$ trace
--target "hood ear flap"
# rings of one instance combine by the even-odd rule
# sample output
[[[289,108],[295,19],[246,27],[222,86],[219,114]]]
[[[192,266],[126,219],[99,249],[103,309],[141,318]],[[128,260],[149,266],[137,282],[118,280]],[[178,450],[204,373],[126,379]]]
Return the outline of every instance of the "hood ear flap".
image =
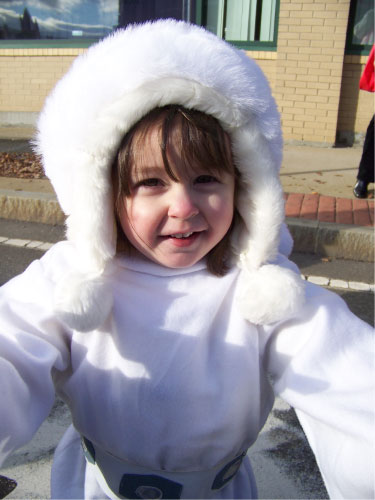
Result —
[[[255,324],[267,324],[286,319],[294,314],[305,303],[305,283],[298,274],[291,270],[272,264],[266,264],[255,270],[250,270],[245,266],[242,270],[238,284],[238,291],[236,297],[237,304],[242,315],[246,319]]]
[[[260,134],[255,115],[251,122],[235,130],[231,134],[232,145],[234,160],[240,175],[239,189],[236,202],[238,211],[245,225],[245,230],[238,243],[240,247],[235,250],[237,254],[245,253],[250,266],[255,269],[264,263],[274,260],[278,252],[281,227],[284,221],[284,206],[283,191],[278,175],[279,164],[275,160],[265,138]]]
[[[54,307],[57,317],[65,324],[72,329],[83,332],[87,332],[95,329],[102,325],[109,315],[112,309],[113,301],[112,292],[105,275],[101,274],[99,275],[85,274],[77,272],[72,272],[58,282],[55,290],[54,301]]]
[[[234,235],[232,242],[235,253],[240,256],[238,263],[242,270],[239,281],[237,299],[240,310],[244,317],[255,324],[267,324],[289,317],[300,308],[305,299],[305,285],[300,275],[293,271],[270,263],[275,262],[280,246],[280,238],[283,233],[282,243],[285,252],[290,250],[290,243],[285,234],[283,190],[278,175],[278,165],[265,139],[259,132],[259,127],[255,127],[256,117],[252,122],[232,133],[232,144],[235,161],[240,173],[241,179],[237,201],[237,209],[242,218],[244,227]]]

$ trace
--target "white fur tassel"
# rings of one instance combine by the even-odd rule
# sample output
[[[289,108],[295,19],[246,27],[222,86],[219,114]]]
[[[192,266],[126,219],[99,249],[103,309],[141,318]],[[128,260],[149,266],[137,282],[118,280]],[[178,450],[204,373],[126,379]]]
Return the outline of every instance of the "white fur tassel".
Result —
[[[305,294],[304,292],[305,284],[299,275],[289,269],[283,268],[279,266],[271,264],[266,264],[255,270],[242,269],[238,284],[237,303],[241,313],[246,319],[255,324],[266,324],[273,323],[292,316],[303,304],[305,300]]]
[[[71,328],[78,331],[87,332],[95,329],[101,326],[108,316],[112,308],[113,302],[112,292],[109,288],[105,279],[103,276],[93,276],[89,274],[71,273],[58,282],[54,298],[55,308],[55,312],[61,321]]]

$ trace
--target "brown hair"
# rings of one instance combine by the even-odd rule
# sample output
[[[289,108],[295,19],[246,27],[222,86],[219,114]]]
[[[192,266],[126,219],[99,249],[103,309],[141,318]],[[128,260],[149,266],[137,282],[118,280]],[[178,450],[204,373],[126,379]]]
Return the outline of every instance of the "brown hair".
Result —
[[[121,227],[118,216],[120,205],[124,196],[130,196],[131,174],[136,175],[134,168],[138,156],[151,129],[156,126],[160,128],[160,146],[165,170],[170,178],[177,182],[178,174],[173,168],[168,158],[168,150],[171,145],[177,147],[183,164],[190,170],[199,169],[203,164],[208,172],[216,175],[222,171],[232,174],[235,178],[235,196],[238,174],[237,170],[234,166],[229,137],[215,118],[200,111],[188,109],[178,105],[169,105],[161,108],[155,108],[133,126],[123,138],[113,164],[112,172],[117,230],[117,251],[130,251],[132,247],[128,241]],[[229,253],[230,237],[234,224],[234,220],[237,215],[235,211],[232,224],[226,235],[207,255],[207,266],[209,271],[215,275],[224,275],[227,270],[226,261]]]

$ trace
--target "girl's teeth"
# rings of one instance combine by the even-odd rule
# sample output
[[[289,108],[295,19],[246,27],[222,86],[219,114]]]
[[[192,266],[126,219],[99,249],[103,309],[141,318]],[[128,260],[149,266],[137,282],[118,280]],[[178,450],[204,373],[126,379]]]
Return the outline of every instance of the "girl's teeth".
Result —
[[[176,238],[186,238],[192,235],[193,233],[194,232],[191,232],[187,233],[180,233],[173,235],[171,235],[171,237]]]

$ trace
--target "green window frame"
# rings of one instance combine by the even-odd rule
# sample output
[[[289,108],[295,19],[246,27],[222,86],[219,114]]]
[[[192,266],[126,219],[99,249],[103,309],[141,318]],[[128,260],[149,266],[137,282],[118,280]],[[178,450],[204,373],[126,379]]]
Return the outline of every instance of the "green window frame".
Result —
[[[351,0],[350,6],[346,45],[346,53],[349,54],[368,55],[374,42],[374,0]]]
[[[37,48],[41,49],[54,48],[87,48],[98,41],[98,39],[81,38],[80,40],[69,39],[53,40],[46,40],[42,39],[34,40],[30,39],[18,40],[0,40],[0,49],[32,49]]]
[[[248,50],[265,51],[277,51],[278,24],[279,18],[280,0],[197,0],[196,5],[196,23],[205,27],[227,41],[240,48]]]

